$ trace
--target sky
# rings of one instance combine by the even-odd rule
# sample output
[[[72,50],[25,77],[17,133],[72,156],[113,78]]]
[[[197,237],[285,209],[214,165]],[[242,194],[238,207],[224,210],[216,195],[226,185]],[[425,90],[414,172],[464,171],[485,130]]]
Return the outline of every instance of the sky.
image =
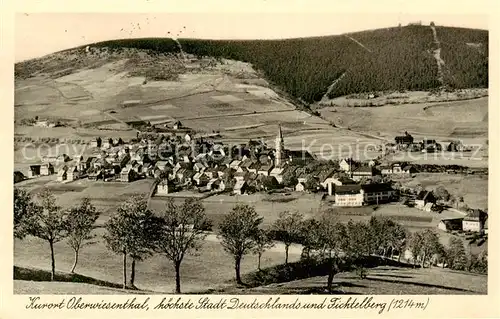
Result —
[[[424,25],[433,21],[438,25],[453,26],[484,29],[488,29],[488,16],[476,13],[431,14],[419,13],[410,14],[398,12],[374,13],[363,12],[285,13],[259,13],[255,12],[241,13],[136,13],[108,13],[104,12],[96,13],[89,12],[85,13],[41,13],[37,12],[27,13],[18,12],[15,16],[14,25],[15,62],[42,56],[53,52],[95,42],[119,38],[164,37],[217,39],[271,39],[331,35],[380,28],[396,26],[400,23],[404,26],[410,22],[421,21]]]

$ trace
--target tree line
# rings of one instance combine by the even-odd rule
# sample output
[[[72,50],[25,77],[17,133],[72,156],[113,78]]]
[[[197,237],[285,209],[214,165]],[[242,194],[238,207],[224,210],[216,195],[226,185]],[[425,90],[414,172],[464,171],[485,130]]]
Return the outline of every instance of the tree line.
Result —
[[[430,90],[441,85],[437,79],[437,67],[432,52],[434,45],[432,32],[429,26],[407,26],[354,33],[348,35],[278,40],[220,40],[178,39],[183,51],[201,57],[227,58],[251,63],[255,68],[263,72],[269,81],[296,99],[311,103],[320,100],[332,83],[344,74],[342,78],[329,93],[329,98],[364,92],[404,90]],[[444,27],[440,27],[437,34],[442,37],[442,54],[451,75],[446,79],[447,83],[454,88],[487,87],[488,79],[488,64],[487,57],[476,49],[467,47],[466,42],[478,42],[487,48],[488,32],[483,30],[472,32],[465,30]],[[168,38],[145,38],[108,41],[92,44],[97,47],[106,47],[116,50],[122,48],[133,48],[147,50],[153,53],[179,53],[179,47],[176,42]],[[362,44],[361,46],[350,38],[354,39]]]
[[[463,244],[461,250],[456,237],[447,248],[440,244],[438,234],[431,230],[427,230],[411,233],[401,225],[387,218],[373,217],[367,222],[341,222],[336,215],[326,211],[315,218],[306,218],[299,212],[283,211],[268,229],[263,227],[263,218],[251,205],[237,204],[224,217],[218,226],[216,233],[218,240],[223,248],[233,259],[236,282],[242,285],[241,263],[245,256],[252,254],[258,257],[257,270],[261,271],[261,258],[264,252],[281,242],[284,248],[284,264],[289,264],[289,249],[293,243],[302,245],[301,259],[319,261],[326,265],[328,274],[326,287],[331,292],[335,275],[341,271],[341,265],[354,264],[360,258],[374,255],[383,258],[391,258],[397,253],[399,262],[406,249],[411,252],[413,263],[425,268],[441,260],[453,269],[483,272],[487,271],[487,255],[475,256],[466,253]],[[121,256],[123,265],[122,272],[124,289],[135,289],[136,265],[154,254],[160,254],[170,261],[175,271],[176,294],[181,292],[181,266],[185,257],[201,249],[213,225],[199,199],[187,199],[181,203],[175,203],[173,199],[167,200],[163,211],[153,211],[148,208],[147,198],[142,195],[134,195],[120,205],[104,225],[105,232],[102,238],[110,251]],[[74,252],[74,261],[71,272],[76,270],[80,251],[86,246],[93,244],[98,240],[94,231],[100,213],[87,197],[69,210],[57,206],[55,196],[46,188],[33,197],[25,190],[14,188],[14,235],[18,240],[30,235],[48,242],[51,255],[51,280],[55,280],[56,264],[54,244],[64,240]]]

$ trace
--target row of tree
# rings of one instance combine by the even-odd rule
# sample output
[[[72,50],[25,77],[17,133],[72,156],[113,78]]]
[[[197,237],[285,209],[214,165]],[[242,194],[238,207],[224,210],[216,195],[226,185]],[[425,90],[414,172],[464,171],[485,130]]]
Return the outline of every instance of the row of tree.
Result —
[[[284,211],[267,230],[262,227],[263,219],[251,205],[238,204],[224,217],[218,226],[217,236],[224,250],[233,257],[236,281],[242,285],[240,267],[242,259],[249,254],[257,254],[259,271],[261,255],[278,241],[284,244],[285,264],[289,261],[288,250],[293,243],[302,244],[302,258],[318,260],[328,265],[328,289],[332,288],[333,278],[340,270],[340,264],[353,263],[360,257],[374,255],[391,258],[396,252],[401,257],[405,250],[411,250],[414,262],[419,261],[423,268],[431,262],[432,257],[440,256],[452,269],[484,268],[485,255],[473,260],[468,268],[459,268],[463,256],[454,241],[447,250],[440,244],[436,233],[430,230],[410,234],[404,227],[387,218],[373,217],[367,222],[340,222],[334,213],[326,211],[317,218],[305,218],[301,213]],[[139,194],[123,202],[105,224],[104,242],[109,249],[123,257],[123,288],[135,288],[136,263],[154,254],[161,254],[171,261],[176,274],[176,292],[180,294],[181,288],[180,268],[185,256],[200,250],[212,224],[206,215],[200,200],[188,199],[178,205],[172,199],[167,201],[163,211],[154,212],[148,208],[147,198]],[[81,248],[95,242],[96,236],[94,230],[99,214],[89,199],[83,199],[81,203],[68,210],[61,209],[56,203],[54,195],[47,190],[40,192],[35,201],[26,191],[14,189],[14,232],[16,237],[21,239],[28,234],[48,242],[51,251],[52,281],[55,276],[55,263],[54,244],[65,239],[76,255],[71,272],[75,270]],[[130,278],[127,266],[127,258],[131,259]]]

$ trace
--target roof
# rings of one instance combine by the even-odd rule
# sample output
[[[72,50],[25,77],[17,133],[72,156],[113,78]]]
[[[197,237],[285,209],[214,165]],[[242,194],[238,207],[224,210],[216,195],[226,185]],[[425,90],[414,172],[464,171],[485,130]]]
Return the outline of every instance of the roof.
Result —
[[[373,168],[369,166],[361,166],[357,168],[352,172],[355,173],[373,173]]]
[[[355,161],[351,158],[345,158],[347,159],[342,159],[341,162],[346,162],[348,164],[354,164],[357,162]]]
[[[255,169],[257,170],[261,168],[261,164],[258,162],[253,162],[249,167],[249,169]]]
[[[439,222],[445,224],[446,228],[446,229],[453,230],[457,230],[462,228],[462,224],[463,218],[454,218],[450,219],[443,219]]]
[[[320,182],[324,182],[327,178],[329,178],[333,176],[335,172],[335,169],[332,168],[326,171],[322,171],[318,176]]]
[[[393,189],[390,184],[384,183],[375,183],[373,184],[369,184],[361,185],[361,187],[366,193],[381,192],[388,191],[392,191]]]
[[[271,169],[272,167],[273,169],[273,165],[271,164],[266,164],[268,165],[263,165],[258,169],[262,171],[267,171]]]
[[[424,191],[420,191],[416,198],[418,200],[424,200],[424,201],[428,199],[429,200],[433,200],[434,198],[434,196],[431,191],[422,190]]]
[[[356,194],[360,193],[361,189],[361,185],[343,185],[339,186],[336,186],[335,189],[335,194],[341,195],[348,194]]]
[[[274,167],[271,172],[271,174],[282,174],[284,170],[284,168],[276,167]]]
[[[468,212],[469,213],[465,216],[464,220],[469,221],[478,221],[482,219],[484,222],[487,218],[487,213],[479,209],[473,209]]]

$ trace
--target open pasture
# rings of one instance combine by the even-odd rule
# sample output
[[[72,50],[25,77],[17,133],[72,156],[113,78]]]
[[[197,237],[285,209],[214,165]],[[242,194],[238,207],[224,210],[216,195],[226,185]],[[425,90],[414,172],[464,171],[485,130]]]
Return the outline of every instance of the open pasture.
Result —
[[[376,107],[327,107],[319,110],[323,117],[341,126],[372,133],[376,133],[393,137],[407,131],[413,135],[430,138],[441,137],[448,137],[453,134],[454,138],[482,137],[487,136],[488,120],[488,97],[471,100],[450,102],[394,105],[388,105]],[[460,128],[467,128],[476,127],[474,131],[462,132]]]

